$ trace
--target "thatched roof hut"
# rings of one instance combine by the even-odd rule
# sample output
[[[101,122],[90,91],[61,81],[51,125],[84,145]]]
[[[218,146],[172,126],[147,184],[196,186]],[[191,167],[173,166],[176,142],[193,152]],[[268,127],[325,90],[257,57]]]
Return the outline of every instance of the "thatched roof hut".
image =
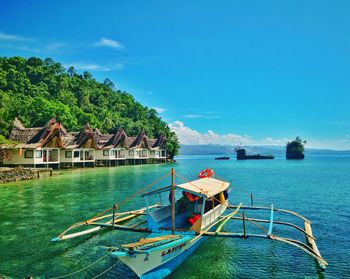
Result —
[[[55,118],[50,119],[44,127],[40,127],[26,128],[17,117],[14,119],[12,130],[10,134],[9,139],[17,143],[16,145],[12,145],[5,148],[29,148],[48,147],[69,149],[80,148],[102,149],[123,148],[131,149],[144,148],[154,150],[158,150],[164,147],[166,137],[162,135],[155,139],[149,139],[143,129],[136,137],[128,137],[124,130],[119,127],[114,134],[102,134],[99,129],[93,129],[88,122],[79,132],[68,132],[59,121],[58,123]]]
[[[75,144],[77,148],[91,148],[98,149],[100,148],[98,144],[99,139],[100,135],[100,131],[98,130],[97,132],[92,129],[89,123],[87,123],[83,128],[77,135],[75,140]]]
[[[10,134],[9,139],[18,143],[15,147],[18,148],[26,148],[49,147],[57,147],[55,148],[63,147],[62,138],[67,132],[60,122],[57,122],[55,118],[50,119],[50,121],[43,127],[25,128],[24,126],[18,118],[15,118],[12,129]]]

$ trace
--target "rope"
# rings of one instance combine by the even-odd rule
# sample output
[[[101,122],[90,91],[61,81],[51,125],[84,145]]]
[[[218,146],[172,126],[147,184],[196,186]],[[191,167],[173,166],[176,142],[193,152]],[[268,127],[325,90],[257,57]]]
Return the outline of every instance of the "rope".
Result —
[[[268,233],[268,230],[261,226],[257,223],[251,220],[249,220],[245,218],[245,220],[253,224],[259,228],[267,233]],[[237,214],[243,217],[243,214],[239,213]]]
[[[129,196],[119,203],[115,205],[118,206],[119,206],[125,203],[131,199],[133,199],[133,198],[146,190],[159,182],[169,176],[170,176],[170,173],[169,173],[165,175],[156,180],[145,187],[141,189],[133,194]]]
[[[248,197],[252,196],[251,195],[251,193],[238,186],[234,185],[236,186],[232,186],[232,188],[234,188],[240,191]],[[258,200],[268,202],[268,200],[264,198],[258,198],[254,197],[254,200]],[[219,180],[228,181],[224,179],[216,175],[216,178],[221,179]]]
[[[100,258],[94,262],[85,267],[81,269],[65,275],[63,275],[56,277],[52,277],[49,279],[54,279],[65,278],[76,274],[84,271],[96,264],[105,258],[113,252],[113,250],[110,251],[105,255]]]
[[[116,208],[121,205],[125,203],[136,196],[137,195],[145,191],[157,183],[169,176],[170,176],[170,174],[166,174],[153,182],[147,185],[147,186],[132,194],[127,197],[119,203],[115,204],[111,207],[99,213],[93,217],[85,221],[76,223],[72,225],[62,232],[62,233],[57,237],[61,239],[67,232],[74,228],[84,225],[88,224],[90,221],[101,216],[106,213],[110,211],[115,207]]]
[[[100,213],[99,213],[95,216],[91,218],[84,222],[88,222],[92,219],[99,217],[105,213],[113,209],[114,206],[118,206],[117,207],[125,203],[136,196],[137,195],[143,192],[157,183],[169,176],[171,174],[166,174],[148,185],[147,186],[132,194],[127,197],[122,201],[107,209]]]
[[[96,276],[91,278],[94,279],[95,279],[101,276],[112,269],[113,268],[118,264],[119,264],[119,261],[118,261],[110,267],[99,274]]]

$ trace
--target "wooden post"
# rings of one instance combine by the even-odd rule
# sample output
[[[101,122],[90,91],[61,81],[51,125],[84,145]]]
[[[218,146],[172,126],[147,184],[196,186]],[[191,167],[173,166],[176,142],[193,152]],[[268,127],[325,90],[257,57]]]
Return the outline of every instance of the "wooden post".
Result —
[[[246,227],[245,218],[245,214],[243,211],[243,220],[242,218],[243,222],[243,231],[244,235],[243,236],[245,240],[246,238]]]
[[[172,234],[176,233],[175,232],[175,171],[173,167],[171,170],[171,175],[172,191],[171,189],[172,197]]]
[[[113,207],[112,220],[112,230],[114,230],[115,222],[115,209],[116,207],[114,203]]]
[[[251,198],[251,206],[254,206],[253,199],[253,195],[252,192],[250,196]]]

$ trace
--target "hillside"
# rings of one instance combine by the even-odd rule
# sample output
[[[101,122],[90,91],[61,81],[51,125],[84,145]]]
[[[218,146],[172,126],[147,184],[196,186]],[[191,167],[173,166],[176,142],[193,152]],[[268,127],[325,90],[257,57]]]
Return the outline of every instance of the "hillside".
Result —
[[[135,135],[143,129],[149,137],[157,137],[162,134],[166,135],[168,155],[175,155],[180,147],[175,133],[170,130],[166,122],[162,120],[154,109],[147,108],[139,103],[127,92],[116,90],[114,85],[108,78],[102,83],[96,81],[89,72],[78,74],[72,66],[67,71],[58,63],[49,58],[44,60],[34,57],[27,59],[19,57],[1,57],[0,62],[0,143],[7,138],[14,118],[18,117],[26,127],[44,126],[47,121],[54,116],[69,130],[74,131],[80,130],[88,121],[92,127],[98,128],[103,132],[112,132],[119,127],[124,129],[127,134]]]

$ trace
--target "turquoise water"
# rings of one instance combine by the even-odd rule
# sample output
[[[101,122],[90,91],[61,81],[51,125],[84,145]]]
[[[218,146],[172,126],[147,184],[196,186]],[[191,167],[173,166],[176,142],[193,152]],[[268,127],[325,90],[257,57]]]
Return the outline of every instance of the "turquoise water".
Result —
[[[313,221],[312,228],[322,255],[330,263],[327,271],[323,273],[319,271],[315,262],[311,257],[294,247],[263,239],[235,239],[213,238],[207,239],[193,255],[172,274],[170,278],[349,278],[348,265],[350,258],[350,156],[318,156],[312,155],[301,161],[288,161],[281,158],[264,161],[215,161],[212,156],[193,156],[179,157],[176,164],[132,166],[65,171],[58,175],[45,179],[0,185],[0,272],[14,278],[21,278],[29,274],[37,278],[50,278],[75,271],[91,263],[106,253],[102,246],[116,246],[139,239],[143,234],[112,231],[57,243],[51,243],[50,239],[56,236],[74,222],[84,220],[109,207],[116,201],[120,201],[134,191],[146,185],[175,167],[177,172],[189,179],[195,179],[198,172],[207,167],[214,169],[217,175],[231,182],[233,186],[230,196],[230,202],[237,204],[240,200],[249,206],[250,202],[249,192],[254,192],[254,205],[268,205],[272,202],[275,207],[291,209],[296,211]],[[97,275],[115,263],[115,259],[107,257],[97,265],[80,274],[77,274],[69,278],[90,278]],[[99,278],[137,278],[128,268],[120,264]],[[300,233],[283,228],[276,227],[275,234],[289,236],[304,240]],[[139,197],[124,206],[125,210],[137,208],[144,206],[144,200]],[[227,225],[226,230],[241,230],[241,223]],[[260,232],[256,227],[248,224],[248,232]],[[264,216],[258,216],[269,218],[269,213],[265,211]],[[277,214],[275,218],[280,220],[281,216]],[[246,211],[248,217],[253,215]]]

